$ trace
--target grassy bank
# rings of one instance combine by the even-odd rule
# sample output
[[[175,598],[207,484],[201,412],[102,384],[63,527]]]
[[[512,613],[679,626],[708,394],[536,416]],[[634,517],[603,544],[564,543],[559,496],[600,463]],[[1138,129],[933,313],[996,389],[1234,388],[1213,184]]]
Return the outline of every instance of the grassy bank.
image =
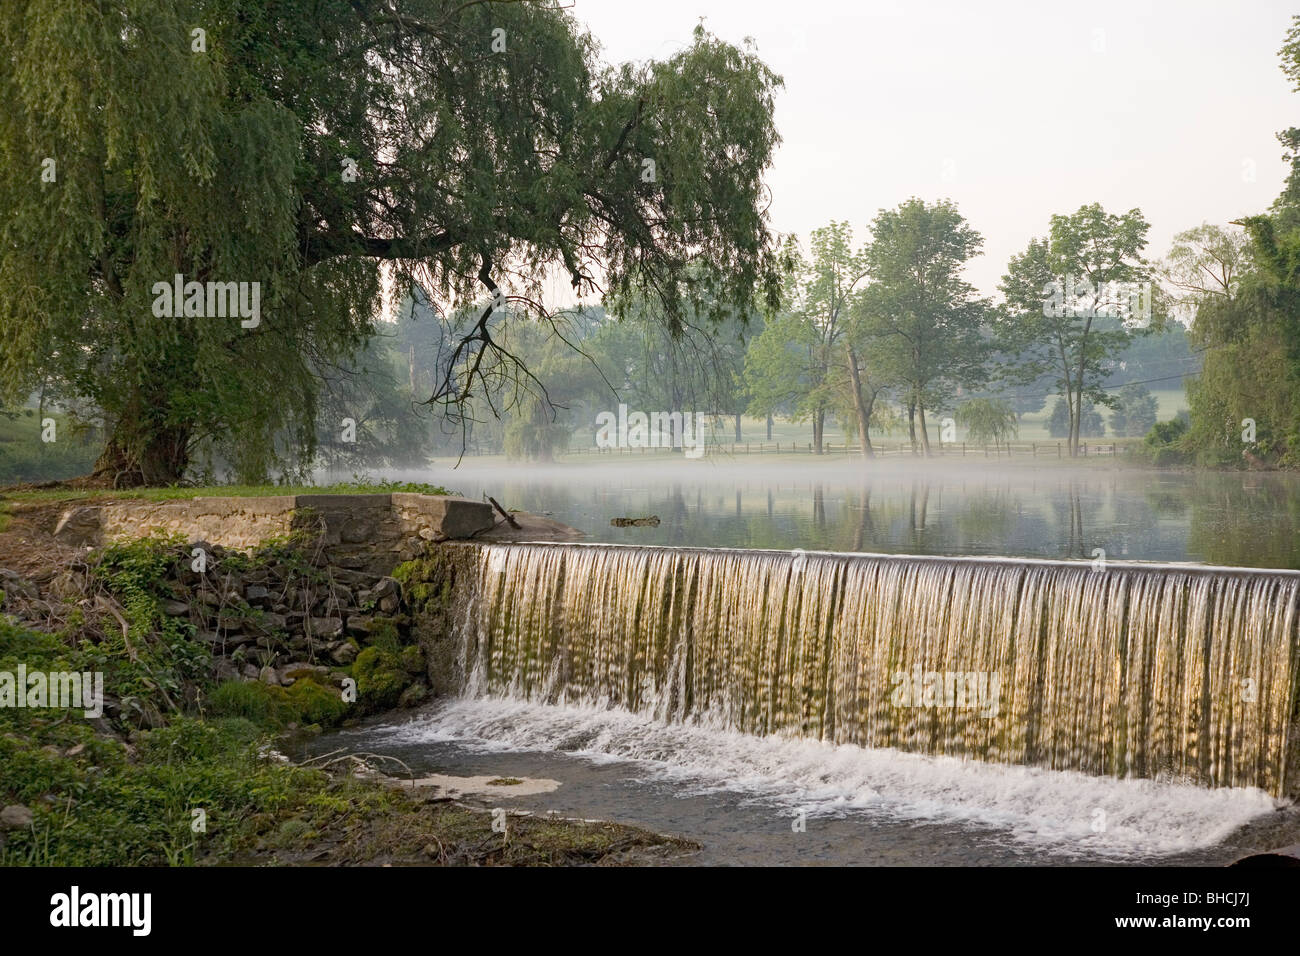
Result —
[[[47,487],[17,484],[0,489],[6,499],[17,501],[52,501],[114,499],[163,501],[192,499],[199,497],[260,497],[267,496],[413,493],[436,495],[453,495],[457,493],[442,486],[422,482],[361,481],[326,485],[229,485],[177,486],[123,489],[79,488],[66,483]]]
[[[12,576],[0,578],[0,649],[0,701],[7,673],[10,698],[0,711],[0,864],[119,866],[229,863],[604,864],[638,861],[689,847],[634,828],[536,817],[511,817],[503,833],[483,806],[445,800],[354,774],[355,762],[299,767],[275,753],[292,736],[343,724],[391,705],[422,660],[416,647],[402,645],[391,628],[379,628],[354,660],[343,666],[302,670],[289,686],[215,676],[213,651],[188,620],[168,613],[186,550],[162,541],[146,540],[92,554],[81,571],[62,571],[63,587],[42,592]],[[22,667],[28,673],[102,673],[105,694],[103,716],[87,718],[81,709],[13,705],[14,679]],[[294,560],[291,544],[281,543],[246,563],[285,565]],[[355,680],[357,700],[346,704],[338,691],[342,676]],[[74,572],[86,576],[74,589],[65,583]]]

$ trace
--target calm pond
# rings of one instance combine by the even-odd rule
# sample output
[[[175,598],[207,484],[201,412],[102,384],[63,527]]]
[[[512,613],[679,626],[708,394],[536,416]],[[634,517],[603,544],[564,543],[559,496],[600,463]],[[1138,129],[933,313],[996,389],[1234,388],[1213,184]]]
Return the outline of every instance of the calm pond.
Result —
[[[388,471],[383,477],[440,483],[470,498],[492,495],[506,507],[545,514],[587,532],[589,541],[632,544],[948,555],[992,555],[1091,560],[1101,548],[1109,559],[1300,569],[1300,475],[1230,472],[1174,473],[1105,466],[1080,468],[944,460],[916,465],[894,459],[867,464],[851,459],[777,461],[743,457],[698,461],[663,458],[583,465],[483,465],[472,459],[439,463],[431,471]],[[611,528],[611,517],[658,515],[659,527]]]

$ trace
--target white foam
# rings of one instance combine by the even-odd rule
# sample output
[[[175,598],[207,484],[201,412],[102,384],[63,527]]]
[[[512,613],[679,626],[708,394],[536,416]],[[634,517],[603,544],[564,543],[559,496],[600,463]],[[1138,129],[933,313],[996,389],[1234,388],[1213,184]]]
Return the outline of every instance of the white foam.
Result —
[[[1078,773],[998,765],[774,736],[757,737],[699,724],[670,724],[615,708],[539,704],[513,699],[463,698],[412,722],[379,729],[384,736],[401,743],[453,741],[480,751],[562,752],[597,761],[630,761],[646,781],[668,783],[680,794],[731,792],[773,806],[790,815],[883,816],[917,822],[956,823],[988,828],[987,836],[1053,853],[1121,859],[1172,854],[1216,845],[1241,825],[1283,804],[1258,789],[1214,789],[1150,780],[1117,780]]]

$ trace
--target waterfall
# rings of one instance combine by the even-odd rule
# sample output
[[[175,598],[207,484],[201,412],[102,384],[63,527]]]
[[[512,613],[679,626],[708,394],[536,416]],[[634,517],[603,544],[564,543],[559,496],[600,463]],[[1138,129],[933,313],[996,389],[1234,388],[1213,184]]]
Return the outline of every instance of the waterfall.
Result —
[[[511,695],[534,701],[624,708],[662,721],[702,723],[757,735],[773,734],[1114,776],[1177,780],[1215,787],[1246,786],[1280,795],[1298,790],[1296,691],[1299,572],[1186,566],[560,544],[485,545],[478,556],[477,580],[460,625],[468,695]]]

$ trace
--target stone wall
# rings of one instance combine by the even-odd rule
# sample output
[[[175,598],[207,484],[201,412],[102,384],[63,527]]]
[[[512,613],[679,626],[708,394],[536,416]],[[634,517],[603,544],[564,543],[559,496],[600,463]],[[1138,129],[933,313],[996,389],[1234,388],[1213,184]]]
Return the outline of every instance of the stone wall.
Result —
[[[298,505],[298,496],[275,496],[258,498],[212,497],[160,502],[144,501],[124,501],[79,507],[64,515],[55,533],[57,537],[67,537],[67,526],[75,523],[78,542],[94,546],[153,535],[180,534],[194,541],[202,541],[245,552],[268,538],[288,535],[292,529],[294,513]]]
[[[398,493],[345,495],[297,495],[254,497],[203,497],[170,501],[112,501],[69,508],[60,520],[54,536],[65,544],[90,547],[157,534],[180,535],[190,542],[203,542],[246,552],[266,540],[301,532],[315,538],[332,564],[386,574],[398,563],[416,556],[424,542],[467,539],[494,527],[494,512],[489,504],[459,497]]]

